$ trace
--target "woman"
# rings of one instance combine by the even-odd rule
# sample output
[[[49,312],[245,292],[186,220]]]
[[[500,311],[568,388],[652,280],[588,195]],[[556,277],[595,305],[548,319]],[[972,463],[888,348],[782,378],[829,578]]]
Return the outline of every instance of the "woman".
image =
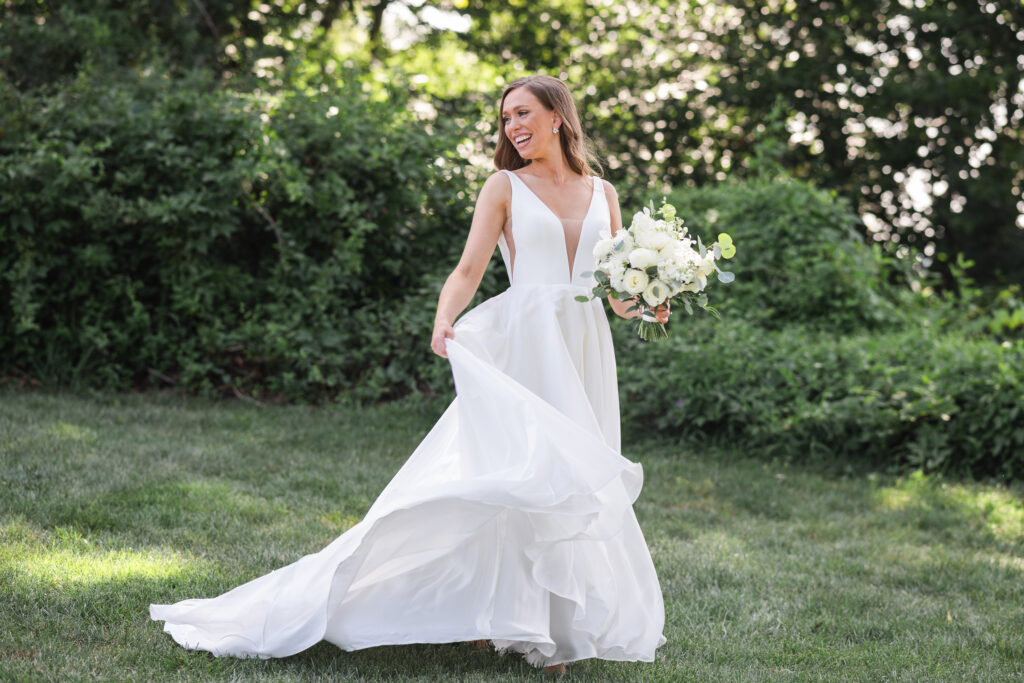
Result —
[[[655,649],[665,642],[663,601],[653,564],[631,506],[642,485],[642,468],[620,455],[617,385],[610,333],[601,299],[580,303],[573,298],[592,289],[593,247],[601,230],[618,230],[621,221],[614,189],[589,171],[590,158],[572,97],[559,79],[533,75],[510,84],[503,95],[496,165],[502,170],[489,178],[481,191],[463,255],[440,294],[431,348],[450,362],[458,395],[359,523],[324,549],[217,597],[151,606],[150,612],[180,644],[219,655],[275,657],[296,653],[324,639],[348,651],[385,644],[490,641],[501,651],[520,651],[531,664],[562,672],[565,663],[586,658],[653,661]],[[453,321],[472,298],[497,242],[505,262],[511,287]],[[611,302],[616,313],[629,318],[624,302]]]

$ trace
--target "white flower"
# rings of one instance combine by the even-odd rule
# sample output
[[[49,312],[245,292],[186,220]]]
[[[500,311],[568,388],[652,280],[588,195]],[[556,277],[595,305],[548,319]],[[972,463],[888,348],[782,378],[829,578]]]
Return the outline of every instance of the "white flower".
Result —
[[[648,306],[654,307],[664,302],[668,295],[668,288],[665,283],[657,279],[650,281],[643,293],[643,297]]]
[[[611,254],[613,247],[613,241],[610,237],[605,239],[602,239],[596,242],[592,252],[595,259],[599,261]]]
[[[697,274],[706,279],[715,270],[714,261],[714,255],[712,251],[708,250],[704,259],[699,264],[697,267]]]
[[[623,279],[625,274],[627,264],[624,257],[616,255],[610,255],[600,264],[599,269],[606,273],[609,279],[609,283],[614,290],[619,291],[624,291]]]
[[[625,291],[625,286],[623,278],[624,276],[624,272],[622,273],[613,273],[609,274],[609,283],[612,289],[616,291]]]
[[[640,246],[648,249],[657,250],[663,248],[672,241],[672,237],[660,226],[656,224],[636,231],[636,241]]]
[[[623,279],[623,284],[627,292],[632,295],[638,294],[645,290],[648,285],[649,279],[646,273],[640,270],[630,269],[625,272]]]
[[[616,276],[621,279],[624,275],[627,264],[625,257],[620,255],[612,255],[604,262],[604,268],[609,275],[610,276]]]
[[[633,250],[629,256],[629,262],[634,268],[643,269],[656,264],[658,259],[658,255],[656,251],[641,247]]]
[[[645,207],[642,211],[636,212],[633,217],[630,228],[633,232],[654,228],[656,225],[656,220],[649,214],[649,209]]]
[[[633,240],[630,234],[627,230],[619,230],[612,239],[613,241],[612,252],[618,255],[624,255],[629,253],[633,247]]]

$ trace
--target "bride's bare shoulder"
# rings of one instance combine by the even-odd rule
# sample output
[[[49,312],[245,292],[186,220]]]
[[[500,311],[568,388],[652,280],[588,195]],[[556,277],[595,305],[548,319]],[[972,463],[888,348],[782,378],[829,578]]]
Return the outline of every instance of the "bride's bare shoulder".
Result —
[[[503,202],[507,202],[511,196],[511,181],[503,171],[497,171],[488,176],[480,192],[480,199],[486,199],[490,201],[497,200]]]
[[[476,212],[484,212],[484,215],[496,215],[503,214],[507,216],[510,210],[512,193],[511,182],[504,172],[498,171],[487,177],[477,196],[476,205]]]

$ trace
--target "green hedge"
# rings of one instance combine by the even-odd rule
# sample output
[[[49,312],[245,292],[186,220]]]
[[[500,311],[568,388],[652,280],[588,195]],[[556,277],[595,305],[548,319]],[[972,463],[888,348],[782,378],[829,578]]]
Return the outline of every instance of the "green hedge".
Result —
[[[429,351],[430,325],[440,282],[457,259],[470,218],[464,162],[454,152],[461,133],[414,119],[399,92],[386,101],[372,100],[356,83],[313,95],[297,92],[245,95],[219,89],[199,74],[180,81],[158,76],[101,83],[83,78],[50,94],[26,95],[4,86],[0,168],[0,374],[32,376],[54,384],[80,383],[112,387],[177,385],[191,391],[283,395],[311,400],[349,391],[362,398],[379,399],[442,383],[443,362],[435,363]]]
[[[723,320],[679,312],[670,323],[670,340],[657,344],[641,344],[621,320],[615,323],[623,424],[630,439],[654,435],[696,444],[720,441],[766,457],[811,460],[841,466],[911,467],[992,477],[1024,478],[1024,345],[1017,320],[1023,313],[1018,290],[1011,288],[988,298],[975,287],[960,264],[958,293],[922,295],[930,289],[925,281],[916,295],[905,284],[909,275],[857,237],[855,214],[833,193],[793,179],[764,177],[744,182],[678,190],[669,197],[694,233],[710,240],[719,232],[730,232],[739,251],[729,265],[737,280],[729,285],[711,284],[710,299],[722,310]]]
[[[454,152],[462,133],[414,119],[397,91],[386,101],[366,95],[356,82],[319,95],[293,91],[245,95],[223,90],[198,74],[180,80],[156,75],[98,83],[85,78],[47,93],[24,94],[0,83],[0,179],[0,375],[26,375],[54,385],[79,384],[117,388],[172,385],[186,391],[317,400],[346,396],[377,401],[414,391],[450,393],[449,366],[428,351],[437,293],[465,243],[475,179]],[[786,179],[757,179],[744,183],[677,191],[671,197],[695,234],[732,233],[738,248],[735,283],[711,291],[725,318],[675,316],[669,342],[642,346],[622,320],[615,323],[624,427],[630,439],[649,433],[695,442],[724,441],[766,456],[914,467],[987,476],[1024,477],[1024,351],[1019,290],[1010,288],[988,302],[964,276],[959,298],[923,297],[891,284],[904,276],[855,236],[851,211],[834,194]],[[496,258],[476,300],[501,290],[505,276]]]
[[[625,325],[615,325],[623,425],[632,439],[651,433],[694,444],[727,442],[753,454],[789,460],[815,460],[821,463],[902,467],[1014,479],[1024,478],[1024,343],[969,338],[954,331],[938,333],[922,327],[883,332],[836,334],[793,325],[772,331],[732,317],[721,321],[683,316],[673,322],[670,340],[656,344],[640,344]]]
[[[727,264],[736,275],[735,283],[711,290],[712,303],[728,315],[740,316],[771,328],[796,323],[837,330],[889,327],[906,317],[895,302],[896,292],[888,282],[897,274],[881,249],[865,245],[856,227],[860,221],[847,202],[833,192],[793,179],[764,177],[742,182],[678,189],[666,198],[678,209],[691,233],[711,242],[719,232],[730,233],[738,249],[737,256]]]

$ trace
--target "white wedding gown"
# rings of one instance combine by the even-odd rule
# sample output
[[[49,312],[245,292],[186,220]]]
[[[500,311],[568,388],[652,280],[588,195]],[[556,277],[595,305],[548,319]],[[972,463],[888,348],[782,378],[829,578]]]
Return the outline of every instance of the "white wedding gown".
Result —
[[[446,341],[457,396],[359,522],[322,550],[213,598],[150,606],[150,613],[179,644],[220,656],[281,657],[297,653],[324,639],[347,651],[388,644],[437,643],[490,639],[496,648],[523,653],[532,665],[546,666],[588,658],[653,661],[656,648],[665,643],[663,599],[652,560],[632,507],[642,487],[642,467],[621,456],[615,360],[607,318],[600,298],[582,304],[573,297],[590,292],[594,280],[578,274],[593,269],[592,249],[601,230],[610,227],[603,183],[598,177],[570,270],[562,222],[518,177],[506,171],[512,186],[511,226],[514,264],[503,234],[498,242],[512,286],[464,314],[454,325],[455,337]]]

